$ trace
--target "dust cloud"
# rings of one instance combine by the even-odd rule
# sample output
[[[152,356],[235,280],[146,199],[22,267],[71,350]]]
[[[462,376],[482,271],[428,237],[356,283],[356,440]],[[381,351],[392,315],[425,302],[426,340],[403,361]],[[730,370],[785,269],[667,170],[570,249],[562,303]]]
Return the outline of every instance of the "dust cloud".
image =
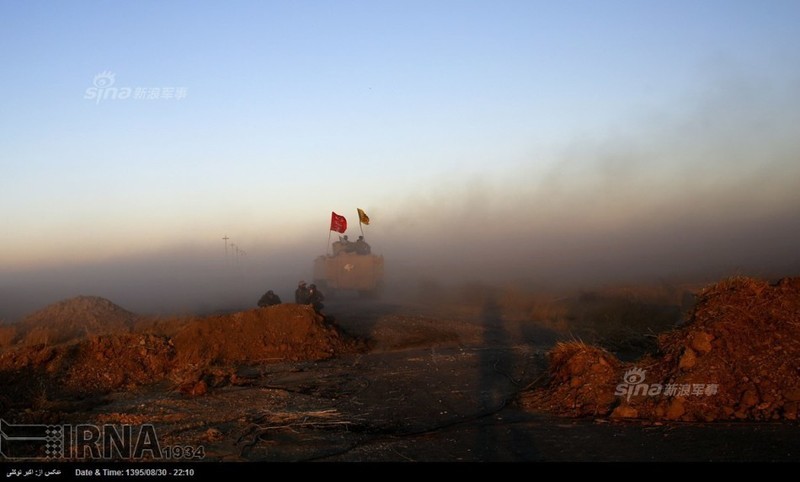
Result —
[[[0,273],[0,319],[13,321],[47,304],[78,295],[91,295],[106,298],[131,311],[142,314],[208,314],[255,307],[258,300],[266,290],[272,289],[285,301],[292,299],[297,280],[311,277],[311,267],[320,243],[279,248],[248,249],[247,256],[236,256],[231,248],[226,256],[221,240],[210,240],[203,245],[171,247],[157,252],[115,258],[96,262]]]
[[[723,79],[689,95],[677,106],[659,112],[648,110],[636,118],[609,128],[609,135],[578,139],[554,153],[534,152],[512,172],[466,172],[419,182],[425,188],[389,205],[393,210],[386,214],[386,250],[393,254],[387,267],[395,263],[414,274],[449,278],[454,284],[465,278],[497,283],[524,281],[533,286],[578,286],[592,283],[641,282],[656,279],[714,279],[739,273],[765,277],[796,275],[800,269],[800,218],[796,215],[800,207],[800,135],[800,81],[760,83],[738,78]]]

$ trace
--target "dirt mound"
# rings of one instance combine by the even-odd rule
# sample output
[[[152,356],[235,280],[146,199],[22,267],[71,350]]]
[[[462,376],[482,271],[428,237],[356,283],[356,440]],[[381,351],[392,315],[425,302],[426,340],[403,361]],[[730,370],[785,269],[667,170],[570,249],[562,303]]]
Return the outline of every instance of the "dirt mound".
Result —
[[[221,315],[198,319],[186,325],[174,337],[178,363],[184,365],[232,364],[241,363],[258,363],[280,361],[317,360],[332,357],[335,353],[349,350],[352,343],[343,339],[336,328],[325,323],[324,318],[316,313],[310,305],[282,304],[226,315]]]
[[[63,398],[82,398],[145,384],[164,379],[172,371],[175,350],[170,339],[153,335],[116,334],[90,337],[79,342],[54,346],[27,346],[8,351],[0,356],[0,383],[18,399],[42,403]]]
[[[773,285],[752,278],[738,277],[723,281],[702,291],[690,321],[682,327],[659,337],[659,352],[630,364],[622,364],[607,353],[601,360],[593,347],[573,346],[568,350],[557,347],[551,355],[550,381],[547,386],[522,396],[523,406],[586,416],[590,411],[573,407],[580,393],[582,406],[595,407],[598,414],[613,412],[612,417],[702,421],[741,419],[754,420],[797,420],[800,398],[800,310],[800,278],[786,278]],[[577,371],[554,361],[562,356],[555,352],[569,353],[569,358],[594,362],[600,368]],[[616,371],[611,380],[605,366],[616,366]],[[569,395],[559,399],[560,393]]]
[[[0,407],[34,405],[47,408],[55,400],[84,398],[165,380],[191,394],[200,395],[210,386],[217,386],[231,381],[239,365],[253,365],[290,360],[317,360],[357,349],[356,343],[340,334],[336,327],[329,325],[310,306],[286,304],[226,315],[184,320],[182,328],[172,337],[161,334],[145,333],[141,334],[123,333],[95,336],[57,345],[20,346],[0,354],[0,385],[4,387],[5,398],[0,397]]]
[[[615,400],[614,387],[618,382],[617,373],[621,364],[614,355],[600,348],[579,342],[557,343],[557,345],[548,354],[550,380],[547,389],[522,393],[522,402],[524,406],[543,408],[560,414],[574,416],[603,415],[610,413],[611,407]]]
[[[104,298],[91,296],[79,296],[52,304],[24,318],[18,327],[16,342],[30,345],[35,344],[57,344],[89,336],[115,333],[128,332],[139,316],[126,310]]]

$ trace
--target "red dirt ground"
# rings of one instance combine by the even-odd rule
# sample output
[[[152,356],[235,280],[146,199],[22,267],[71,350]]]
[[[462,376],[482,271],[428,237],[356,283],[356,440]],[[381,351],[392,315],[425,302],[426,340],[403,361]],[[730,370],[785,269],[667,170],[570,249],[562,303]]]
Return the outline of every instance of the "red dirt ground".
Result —
[[[573,416],[610,414],[613,418],[633,418],[695,421],[734,420],[797,420],[800,399],[800,278],[785,278],[773,285],[752,278],[736,277],[712,285],[701,292],[691,319],[685,326],[659,336],[659,351],[630,364],[623,364],[612,355],[598,348],[577,343],[560,344],[550,352],[549,382],[547,386],[522,394],[522,406]]]
[[[4,397],[0,399],[0,408],[6,409],[15,406],[46,405],[54,400],[84,399],[114,391],[165,381],[171,382],[189,395],[203,395],[209,385],[218,386],[234,381],[236,369],[240,366],[285,361],[319,360],[359,349],[358,345],[306,305],[285,304],[225,315],[170,320],[166,323],[143,324],[152,332],[130,333],[131,325],[136,316],[101,298],[80,297],[52,305],[26,320],[28,333],[20,343],[5,350],[0,356],[0,383],[4,388]],[[102,312],[116,314],[101,335],[86,335],[102,318]],[[49,344],[34,343],[30,334],[45,334]],[[54,344],[53,340],[70,340]]]

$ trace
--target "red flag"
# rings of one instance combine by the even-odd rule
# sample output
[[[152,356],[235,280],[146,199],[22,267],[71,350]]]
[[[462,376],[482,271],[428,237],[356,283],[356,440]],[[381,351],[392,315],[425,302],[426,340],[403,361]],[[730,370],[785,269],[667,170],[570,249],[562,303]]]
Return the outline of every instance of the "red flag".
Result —
[[[345,217],[332,212],[330,230],[335,231],[340,233],[344,233],[347,228],[347,222]]]

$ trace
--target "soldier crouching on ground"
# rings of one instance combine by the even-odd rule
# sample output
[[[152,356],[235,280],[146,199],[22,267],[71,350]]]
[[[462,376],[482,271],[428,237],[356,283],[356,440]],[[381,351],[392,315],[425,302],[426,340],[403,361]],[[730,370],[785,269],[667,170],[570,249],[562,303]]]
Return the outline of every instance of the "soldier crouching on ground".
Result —
[[[300,281],[296,290],[295,291],[295,302],[298,304],[309,304],[309,290],[306,285],[305,281]]]
[[[281,300],[278,295],[274,294],[273,290],[269,290],[259,299],[258,304],[259,307],[264,307],[276,305],[281,304]]]
[[[324,296],[321,291],[317,288],[315,284],[310,284],[308,292],[308,304],[311,304],[314,309],[316,313],[321,314],[321,310],[325,307],[322,302],[324,300]]]

